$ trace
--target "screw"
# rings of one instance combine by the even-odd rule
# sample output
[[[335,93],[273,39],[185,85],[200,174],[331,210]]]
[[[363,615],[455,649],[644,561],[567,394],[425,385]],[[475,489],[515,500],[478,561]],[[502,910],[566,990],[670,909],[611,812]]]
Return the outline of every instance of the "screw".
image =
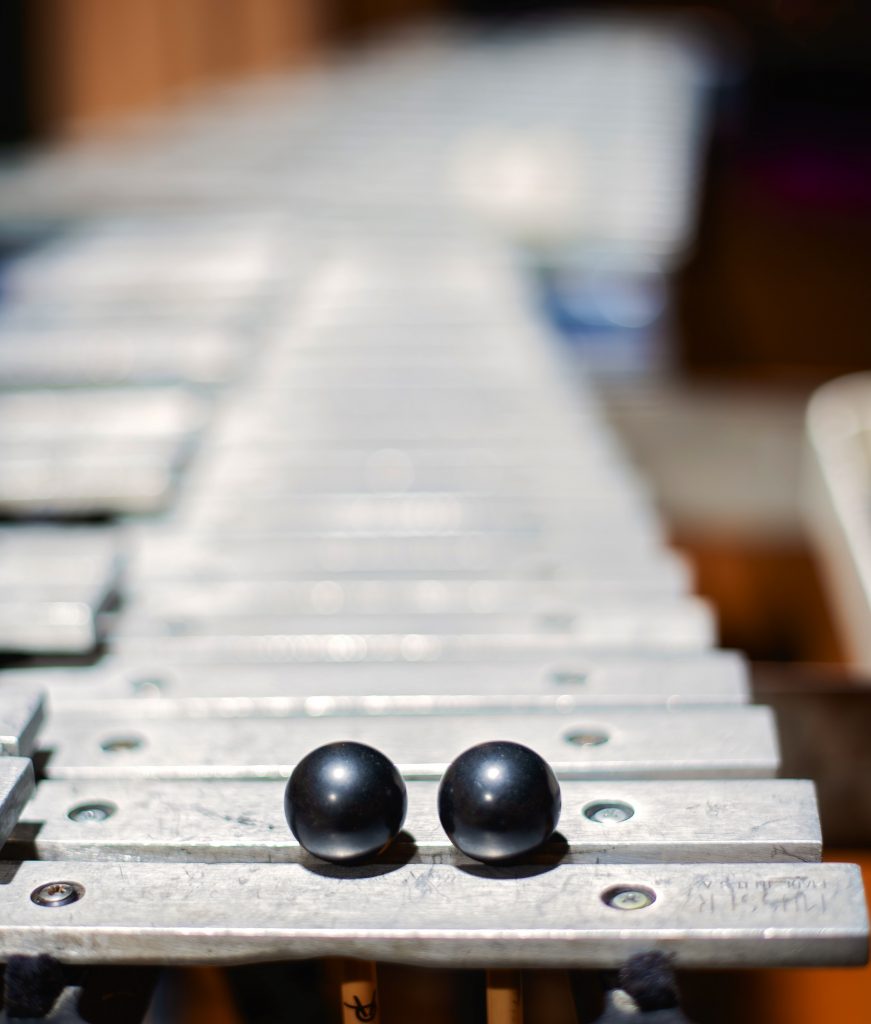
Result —
[[[115,812],[117,808],[113,805],[107,802],[94,802],[96,803],[78,805],[72,808],[68,813],[68,818],[75,822],[101,822],[111,817]]]
[[[620,802],[600,803],[591,805],[583,810],[585,815],[591,821],[602,824],[614,824],[623,822],[634,816],[634,810],[630,805]]]
[[[615,909],[626,911],[642,909],[648,907],[655,902],[655,894],[651,891],[643,888],[622,887],[612,889],[603,894],[602,898],[606,905]]]
[[[36,889],[31,893],[31,899],[35,904],[45,907],[61,907],[78,901],[84,894],[84,888],[76,882],[59,881],[44,884]]]

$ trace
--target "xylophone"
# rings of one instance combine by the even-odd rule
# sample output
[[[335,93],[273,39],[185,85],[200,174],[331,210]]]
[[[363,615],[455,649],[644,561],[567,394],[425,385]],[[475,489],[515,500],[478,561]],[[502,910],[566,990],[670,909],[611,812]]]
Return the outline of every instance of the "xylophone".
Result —
[[[864,963],[868,929],[860,874],[854,866],[824,863],[813,785],[779,778],[777,735],[770,710],[752,705],[741,656],[715,648],[715,627],[683,561],[668,549],[651,499],[607,426],[592,377],[560,357],[534,306],[517,238],[541,255],[577,238],[591,280],[665,272],[688,236],[703,111],[704,66],[688,42],[670,30],[603,21],[521,40],[428,39],[234,95],[219,109],[193,106],[137,141],[52,157],[6,187],[24,209],[64,180],[54,202],[77,220],[7,265],[0,331],[0,511],[1,647],[9,656],[0,686],[0,835],[6,840],[0,900],[0,954],[17,968],[45,954],[67,965],[220,965],[328,957],[350,960],[334,1009],[348,1020],[379,1020],[374,962],[488,969],[491,1024],[522,1019],[519,968],[615,969],[635,954],[661,950],[684,968]],[[284,823],[284,784],[307,752],[337,740],[361,741],[388,756],[406,780],[409,814],[387,851],[361,864],[331,865],[303,850]],[[436,790],[451,761],[477,743],[516,741],[540,754],[560,781],[563,808],[556,835],[518,863],[483,864],[453,846],[437,816]],[[624,995],[611,1011],[641,1020],[640,1008]]]

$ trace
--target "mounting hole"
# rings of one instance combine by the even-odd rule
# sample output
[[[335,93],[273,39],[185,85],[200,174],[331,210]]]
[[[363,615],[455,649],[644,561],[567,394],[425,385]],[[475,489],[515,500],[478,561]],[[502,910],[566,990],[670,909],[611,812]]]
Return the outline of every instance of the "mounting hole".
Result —
[[[543,629],[552,632],[569,632],[574,629],[577,621],[577,614],[570,610],[553,608],[543,611],[538,615],[538,625]]]
[[[163,694],[167,686],[167,681],[157,676],[142,676],[134,679],[130,681],[130,689],[136,697],[148,698],[159,697]]]
[[[127,752],[138,750],[144,746],[144,739],[140,736],[132,734],[113,736],[101,742],[100,746],[103,751],[109,753]]]
[[[601,824],[616,824],[626,821],[634,816],[634,807],[622,801],[597,801],[584,807],[583,812],[584,816],[591,821]]]
[[[645,909],[653,904],[656,899],[656,894],[647,887],[627,885],[613,887],[605,891],[600,898],[608,906],[614,909],[625,911]]]
[[[601,729],[592,727],[590,728],[580,728],[571,731],[564,736],[565,742],[580,747],[591,747],[603,745],[609,741],[609,734]]]
[[[561,686],[580,686],[585,685],[588,681],[588,676],[586,672],[569,668],[556,668],[550,671],[549,676],[551,683]]]
[[[196,621],[190,617],[177,616],[166,618],[163,623],[165,632],[172,636],[186,636],[191,634],[195,629],[196,625]]]
[[[117,810],[117,806],[108,801],[95,801],[77,805],[71,808],[67,815],[71,821],[85,823],[96,823],[104,821],[113,816]]]

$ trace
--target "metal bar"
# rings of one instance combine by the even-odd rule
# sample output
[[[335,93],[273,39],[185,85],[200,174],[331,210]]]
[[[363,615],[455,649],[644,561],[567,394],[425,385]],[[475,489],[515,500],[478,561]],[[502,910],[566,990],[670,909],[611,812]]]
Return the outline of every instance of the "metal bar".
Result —
[[[516,538],[514,544],[477,534],[454,538],[413,537],[397,543],[398,538],[319,538],[313,535],[289,544],[285,539],[254,544],[236,539],[232,544],[215,542],[210,546],[187,539],[154,538],[158,543],[143,541],[131,550],[131,572],[143,585],[159,580],[304,579],[323,574],[340,580],[371,577],[428,579],[541,580],[579,581],[586,586],[670,586],[676,591],[686,587],[689,575],[685,561],[673,552],[659,550],[628,557],[615,548],[606,546],[583,554],[570,552],[542,541]]]
[[[34,748],[37,734],[43,722],[45,711],[44,694],[34,686],[25,683],[14,685],[5,683],[0,691],[0,755],[28,756]]]
[[[133,439],[180,438],[193,433],[202,427],[206,409],[204,402],[182,388],[128,389],[83,389],[70,390],[0,393],[0,416],[7,441],[50,441],[57,438],[82,440],[109,435],[129,437]]]
[[[6,842],[21,814],[22,809],[33,794],[35,783],[32,762],[26,758],[4,756],[0,758],[0,847]]]
[[[204,538],[170,533],[163,536],[154,531],[140,537],[133,553],[135,570],[143,578],[182,578],[189,575],[225,575],[224,566],[231,567],[234,578],[284,575],[295,578],[323,573],[416,574],[451,572],[465,577],[488,576],[488,570],[509,578],[528,575],[523,565],[548,563],[535,574],[567,577],[617,579],[627,575],[631,580],[670,564],[670,555],[648,538],[606,538],[568,533],[540,534],[523,531],[482,531],[430,533],[408,530],[384,534],[363,532],[305,533],[259,536],[227,534]]]
[[[99,592],[96,597],[92,593],[63,596],[62,592],[51,593],[40,589],[34,591],[29,589],[17,591],[15,599],[0,601],[0,651],[17,654],[79,654],[94,650],[104,635],[97,615],[104,602],[105,595]]]
[[[714,645],[716,634],[710,606],[699,599],[688,597],[647,602],[604,599],[581,606],[555,604],[534,614],[449,614],[444,612],[390,615],[337,613],[333,615],[249,614],[210,614],[207,606],[186,614],[154,615],[126,609],[112,625],[112,635],[117,638],[157,637],[274,636],[286,633],[315,636],[359,634],[402,635],[507,635],[549,638],[561,637],[563,642],[596,648],[700,650]]]
[[[79,593],[92,587],[108,588],[116,582],[121,568],[121,560],[116,535],[112,529],[87,527],[67,528],[22,525],[0,527],[0,582],[7,592],[44,587],[48,593],[53,589],[76,588]]]
[[[6,388],[34,388],[130,384],[135,385],[172,384],[182,382],[209,385],[226,383],[240,367],[245,348],[236,340],[213,331],[160,331],[152,327],[127,323],[122,329],[113,331],[99,327],[85,331],[66,322],[53,327],[0,327],[0,376]]]
[[[324,576],[305,580],[243,579],[204,582],[195,580],[157,581],[142,587],[131,581],[125,588],[125,609],[150,615],[181,616],[203,613],[226,616],[257,615],[317,615],[328,618],[341,614],[393,615],[442,614],[465,614],[471,617],[544,612],[555,607],[587,608],[619,601],[627,606],[675,603],[676,595],[654,589],[624,592],[605,583],[551,580],[409,580],[384,578],[350,579],[339,582]]]
[[[440,778],[450,761],[471,745],[496,738],[516,741],[537,750],[562,778],[694,778],[763,777],[774,776],[779,762],[773,715],[763,707],[725,707],[714,709],[626,709],[591,712],[575,719],[564,715],[444,715],[434,724],[422,716],[224,719],[146,719],[116,716],[95,722],[90,716],[57,711],[50,719],[40,745],[50,754],[44,771],[52,778],[287,778],[293,766],[311,749],[339,738],[367,743],[390,757],[407,777]]]
[[[86,528],[64,530],[42,527],[15,526],[0,528],[0,584],[4,592],[0,606],[0,650],[16,654],[84,654],[94,649],[103,636],[100,613],[117,590],[123,566],[111,530]]]
[[[662,542],[664,531],[649,509],[636,507],[605,495],[598,501],[548,497],[542,500],[467,496],[435,492],[388,494],[319,494],[308,496],[287,490],[281,502],[275,495],[241,504],[216,498],[213,491],[205,494],[195,506],[188,500],[173,521],[190,528],[280,535],[297,532],[320,533],[338,531],[387,532],[412,529],[422,532],[465,531],[509,531],[547,534],[571,531],[602,533],[608,529]]]
[[[420,864],[314,868],[298,864],[157,864],[60,861],[16,863],[13,878],[0,888],[0,955],[48,953],[71,963],[222,963],[349,955],[393,962],[464,966],[535,965],[612,968],[633,952],[655,948],[674,954],[680,967],[799,966],[864,963],[867,956],[867,915],[859,868],[849,865],[558,865],[554,867],[473,868]],[[32,897],[49,884],[67,882],[79,898],[62,906],[39,906]]]
[[[594,707],[742,704],[748,700],[747,669],[741,657],[728,651],[713,651],[700,654],[680,653],[621,654],[477,662],[472,664],[432,662],[314,662],[304,666],[260,664],[232,665],[221,663],[182,664],[152,660],[130,660],[108,657],[92,668],[56,668],[6,674],[9,680],[31,680],[49,693],[52,709],[99,715],[117,713],[142,717],[197,715],[231,716],[363,714],[474,712],[552,712],[571,714]]]
[[[157,658],[181,665],[220,661],[243,664],[258,663],[306,664],[322,662],[343,663],[368,661],[374,663],[443,661],[455,663],[527,661],[562,661],[627,650],[626,638],[618,634],[584,642],[584,638],[559,633],[513,634],[463,634],[441,635],[418,632],[402,634],[304,634],[286,633],[262,635],[222,634],[217,632],[209,635],[179,636],[119,636],[111,647],[116,655],[129,659]],[[658,637],[650,653],[677,652],[698,653],[706,647],[692,632],[684,643],[684,634],[679,633],[672,637]]]
[[[6,855],[23,859],[190,862],[314,862],[299,846],[288,829],[283,812],[284,781],[138,781],[136,785],[111,779],[73,781],[49,779],[39,784],[6,848]],[[673,781],[668,784],[633,780],[620,783],[565,781],[561,784],[562,810],[558,835],[533,861],[544,863],[639,863],[811,862],[820,860],[821,838],[812,783],[788,780]],[[408,782],[408,812],[403,831],[383,856],[392,862],[422,861],[463,865],[475,864],[451,844],[438,819],[435,781]]]

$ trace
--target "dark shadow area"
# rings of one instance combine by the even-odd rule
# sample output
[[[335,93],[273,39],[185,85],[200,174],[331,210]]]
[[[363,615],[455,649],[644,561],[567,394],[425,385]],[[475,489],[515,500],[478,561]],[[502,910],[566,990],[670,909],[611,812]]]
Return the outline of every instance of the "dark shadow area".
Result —
[[[356,879],[377,877],[391,873],[406,865],[416,858],[418,851],[416,843],[411,833],[402,830],[390,846],[377,857],[344,864],[334,864],[319,860],[307,853],[302,856],[300,863],[304,868],[314,874],[327,878],[339,878]]]
[[[457,865],[457,869],[476,878],[498,881],[508,881],[545,875],[559,865],[560,860],[544,863],[529,863],[529,859],[525,859],[521,862],[507,863],[496,865],[481,865],[463,864]]]
[[[0,850],[0,862],[10,859],[23,861],[39,859],[37,853],[35,843],[40,832],[44,826],[44,822],[33,822],[18,820],[11,836]]]

